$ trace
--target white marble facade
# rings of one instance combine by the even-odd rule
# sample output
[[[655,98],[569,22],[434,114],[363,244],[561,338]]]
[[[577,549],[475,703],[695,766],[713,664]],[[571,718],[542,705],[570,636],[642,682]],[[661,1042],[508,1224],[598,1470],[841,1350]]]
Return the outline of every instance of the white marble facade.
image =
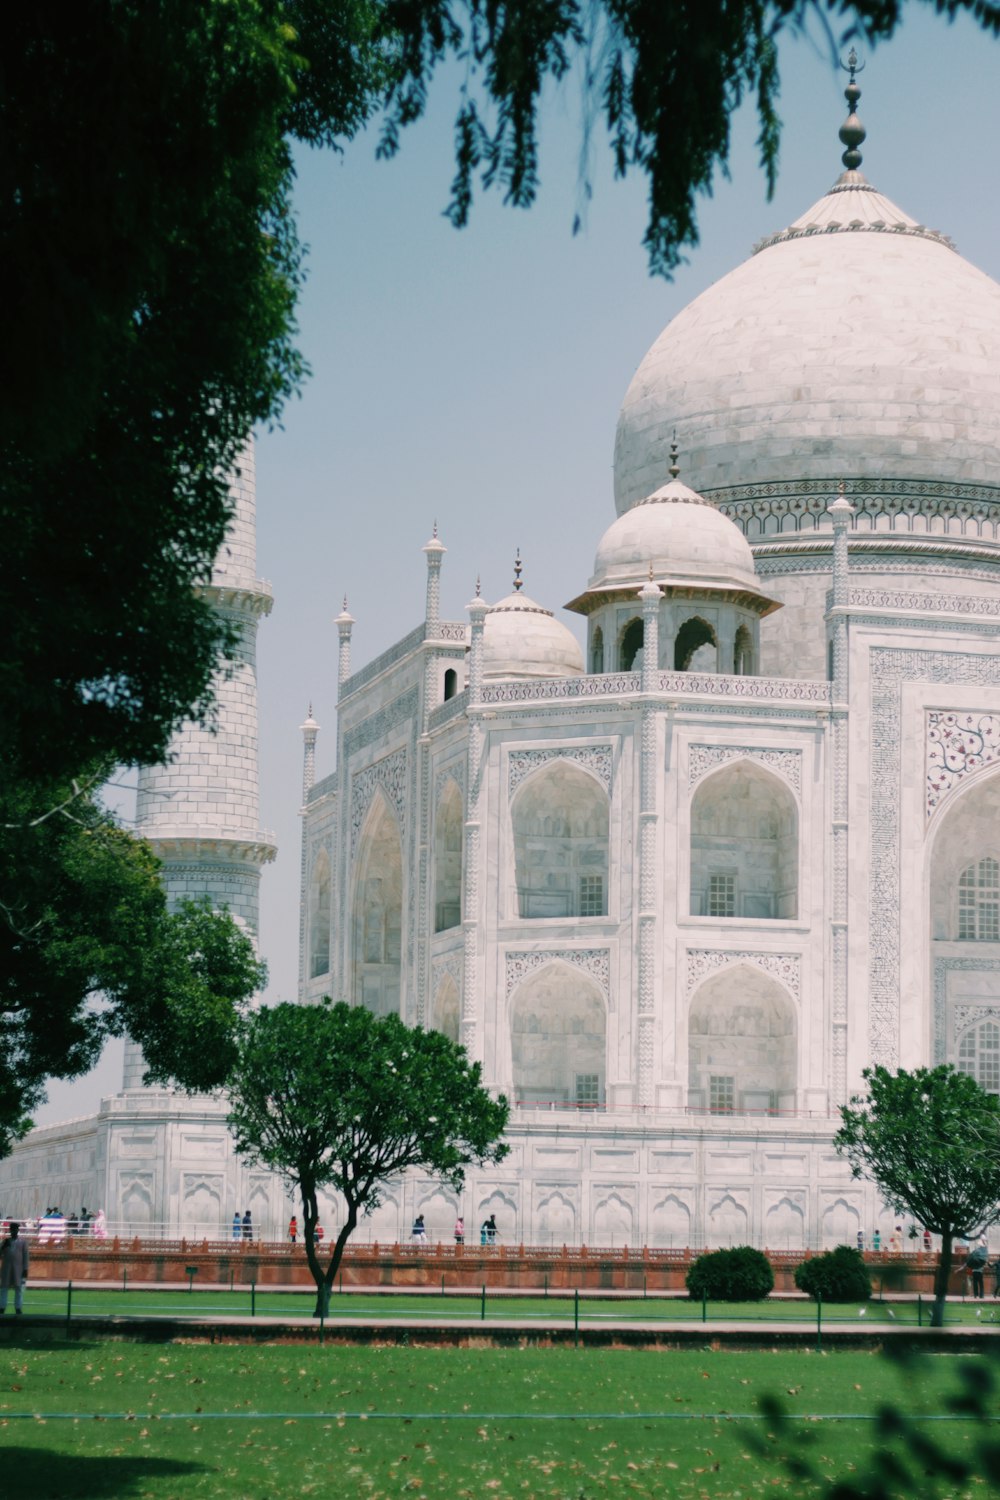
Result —
[[[586,620],[586,645],[519,587],[494,605],[474,598],[463,621],[440,619],[441,540],[428,542],[425,617],[395,648],[352,672],[350,614],[338,616],[340,698],[333,742],[305,721],[300,996],[305,1004],[329,994],[447,1032],[483,1063],[486,1082],[512,1099],[511,1155],[499,1170],[470,1176],[461,1207],[469,1224],[494,1211],[505,1242],[704,1246],[745,1240],[782,1249],[839,1242],[892,1225],[867,1186],[853,1182],[830,1146],[838,1111],[870,1062],[910,1066],[949,1060],[1000,1091],[1000,288],[868,184],[855,161],[813,207],[685,309],[656,340],[625,395],[615,452],[617,517],[596,544],[594,573],[567,607]],[[172,1226],[209,1220],[216,1195],[256,1199],[276,1223],[285,1210],[279,1190],[240,1174],[216,1115],[136,1092],[105,1103],[114,1121],[36,1133],[0,1171],[0,1183],[37,1182],[46,1152],[80,1173],[90,1149],[113,1208],[142,1202]],[[256,831],[255,708],[245,680],[229,721],[245,752],[226,784],[212,782],[213,746],[193,736],[166,776],[177,795],[147,815],[171,879],[203,879],[255,925],[256,878],[269,845]],[[394,1240],[421,1210],[433,1234],[447,1239],[458,1203],[416,1176],[392,1191],[363,1235]],[[263,612],[251,564],[219,604]]]

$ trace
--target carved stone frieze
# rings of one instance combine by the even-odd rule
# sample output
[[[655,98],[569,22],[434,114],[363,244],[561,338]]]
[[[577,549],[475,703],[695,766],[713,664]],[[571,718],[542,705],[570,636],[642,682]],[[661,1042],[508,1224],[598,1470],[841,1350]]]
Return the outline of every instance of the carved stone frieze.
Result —
[[[893,534],[928,535],[926,520],[934,516],[945,524],[941,540],[946,540],[952,527],[961,528],[960,534],[995,537],[1000,523],[1000,491],[996,486],[914,479],[884,478],[858,478],[842,480],[838,477],[827,482],[811,479],[715,488],[704,493],[752,539],[829,529],[828,508],[841,492],[856,505],[858,529],[872,531],[878,518],[890,518]]]
[[[708,772],[735,759],[750,759],[783,776],[798,794],[801,789],[801,751],[796,749],[767,748],[751,746],[691,744],[689,755],[689,786],[693,784]]]
[[[464,794],[465,780],[465,766],[462,761],[456,760],[441,768],[435,774],[433,798],[435,808],[439,803],[446,784],[449,780],[455,783],[460,792]]]
[[[508,761],[508,795],[512,796],[523,780],[541,766],[557,759],[567,760],[579,765],[595,775],[610,796],[613,764],[613,747],[609,744],[604,744],[524,749],[511,749]]]
[[[505,957],[507,998],[530,975],[550,963],[557,960],[578,968],[598,983],[606,1000],[610,1000],[610,952],[607,948],[599,949],[566,949],[507,951]]]
[[[418,689],[414,687],[375,713],[366,718],[345,734],[343,744],[344,757],[348,758],[415,716],[418,705]]]
[[[463,949],[457,948],[451,952],[434,957],[432,961],[432,993],[436,994],[441,984],[446,977],[450,977],[461,995],[464,960]]]
[[[795,953],[771,953],[748,950],[739,951],[706,949],[688,949],[687,954],[687,969],[686,992],[688,997],[710,975],[723,968],[742,963],[746,963],[758,968],[782,984],[797,1002],[800,998],[800,955]]]

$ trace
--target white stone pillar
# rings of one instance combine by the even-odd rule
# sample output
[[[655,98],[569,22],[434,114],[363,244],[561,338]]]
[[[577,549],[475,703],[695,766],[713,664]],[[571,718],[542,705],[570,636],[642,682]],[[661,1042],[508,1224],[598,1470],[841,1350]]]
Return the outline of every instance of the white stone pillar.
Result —
[[[307,856],[305,814],[308,795],[315,781],[315,755],[316,743],[320,727],[313,717],[312,705],[310,704],[306,721],[299,727],[303,737],[303,772],[300,816],[302,824],[300,869],[299,998],[304,998],[307,975],[306,936],[309,913],[309,894],[307,880]]]
[[[461,1003],[461,1041],[471,1058],[483,1060],[477,1013],[478,979],[478,943],[477,939],[481,830],[481,813],[484,737],[481,718],[481,699],[483,675],[483,637],[488,605],[479,595],[477,583],[477,594],[467,607],[470,618],[470,648],[467,683],[469,729],[468,734],[467,793],[463,882],[463,981]]]
[[[658,916],[657,911],[657,778],[656,692],[658,681],[659,612],[663,593],[651,577],[639,592],[643,619],[643,652],[640,757],[640,830],[639,853],[640,867],[638,997],[637,1031],[638,1045],[638,1103],[647,1108],[654,1102],[655,985]]]
[[[338,687],[342,689],[344,683],[351,676],[351,640],[352,630],[355,619],[350,614],[347,607],[347,599],[345,594],[342,611],[335,619],[338,631],[339,642],[338,665]]]
[[[848,537],[855,511],[843,494],[828,510],[834,529],[831,623],[833,650],[833,701],[830,726],[831,832],[833,861],[831,930],[832,1026],[831,1044],[833,1105],[847,1102],[846,1059],[847,1055],[848,919],[848,810],[849,806],[848,715],[849,679],[848,634],[849,578]]]
[[[425,618],[428,637],[435,636],[440,619],[440,577],[442,562],[446,549],[438,538],[437,525],[435,521],[432,537],[422,549],[427,558],[427,568]]]

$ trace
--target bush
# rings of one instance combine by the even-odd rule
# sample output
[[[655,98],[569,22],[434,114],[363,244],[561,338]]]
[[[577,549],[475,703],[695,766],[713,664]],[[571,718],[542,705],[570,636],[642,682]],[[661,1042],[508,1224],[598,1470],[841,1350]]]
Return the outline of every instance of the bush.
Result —
[[[795,1273],[795,1285],[814,1299],[834,1303],[843,1303],[868,1300],[871,1295],[871,1278],[862,1256],[856,1249],[841,1245],[832,1251],[807,1260],[797,1267]]]
[[[691,1298],[739,1302],[764,1300],[774,1287],[773,1272],[767,1257],[753,1247],[742,1246],[703,1254],[692,1265],[686,1277],[686,1284]]]

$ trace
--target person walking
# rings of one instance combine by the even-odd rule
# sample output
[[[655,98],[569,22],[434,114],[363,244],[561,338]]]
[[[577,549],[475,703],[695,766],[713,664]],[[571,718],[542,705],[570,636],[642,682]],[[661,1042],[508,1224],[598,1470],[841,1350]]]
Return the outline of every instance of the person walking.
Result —
[[[234,1241],[241,1239],[242,1229],[240,1216],[238,1210],[234,1215],[231,1232],[231,1237]]]
[[[417,1215],[413,1222],[411,1235],[414,1242],[426,1242],[426,1233],[424,1217],[422,1213]]]
[[[253,1240],[252,1212],[248,1209],[244,1214],[242,1222],[242,1236],[244,1240]]]
[[[971,1277],[973,1297],[981,1300],[984,1296],[984,1274],[988,1261],[988,1250],[985,1236],[980,1239],[978,1244],[969,1252],[963,1268]]]
[[[297,1220],[297,1216],[293,1214],[290,1219],[288,1227],[288,1236],[289,1240],[292,1245],[296,1244],[298,1228]]]
[[[23,1290],[28,1276],[30,1256],[27,1241],[20,1237],[20,1223],[13,1220],[10,1224],[9,1236],[0,1248],[0,1315],[5,1315],[10,1287],[14,1287],[14,1308],[16,1316],[23,1314]]]
[[[460,1214],[456,1219],[454,1229],[454,1241],[456,1245],[464,1245],[465,1230],[464,1229],[464,1218]]]

